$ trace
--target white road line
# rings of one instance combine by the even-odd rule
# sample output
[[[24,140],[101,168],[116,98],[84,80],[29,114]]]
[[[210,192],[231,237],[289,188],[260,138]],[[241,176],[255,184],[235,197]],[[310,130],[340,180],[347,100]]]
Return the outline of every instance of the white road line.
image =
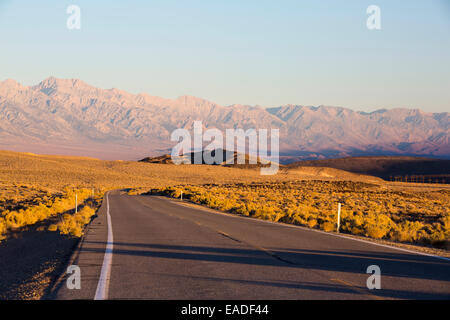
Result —
[[[111,219],[109,208],[109,198],[107,192],[106,196],[107,204],[107,226],[108,228],[107,243],[103,263],[100,276],[95,295],[94,300],[105,300],[108,298],[108,294],[110,277],[112,260],[113,252],[113,235]]]

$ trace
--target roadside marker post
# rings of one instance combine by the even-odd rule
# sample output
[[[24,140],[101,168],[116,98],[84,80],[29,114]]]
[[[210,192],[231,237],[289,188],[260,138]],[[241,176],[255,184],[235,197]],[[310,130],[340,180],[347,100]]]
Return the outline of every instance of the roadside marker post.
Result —
[[[181,201],[183,201],[183,191],[181,191]]]
[[[341,232],[340,231],[340,221],[341,207],[341,203],[338,203],[338,210],[337,225],[337,233]]]

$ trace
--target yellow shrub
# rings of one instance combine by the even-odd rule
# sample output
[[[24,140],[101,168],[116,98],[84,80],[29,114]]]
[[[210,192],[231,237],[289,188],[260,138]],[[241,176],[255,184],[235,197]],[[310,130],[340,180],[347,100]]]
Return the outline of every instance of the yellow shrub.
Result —
[[[84,226],[90,222],[91,217],[95,214],[95,210],[88,206],[84,206],[81,210],[76,213],[72,215],[68,214],[63,214],[63,220],[55,225],[51,225],[49,228],[49,231],[55,231],[59,230],[60,234],[71,235],[77,237],[81,237],[83,233]]]
[[[4,219],[2,218],[0,218],[0,240],[4,238],[4,234],[5,234],[7,229],[6,228],[6,223]]]
[[[309,219],[307,223],[309,227],[313,228],[314,227],[317,225],[317,220],[315,219]]]
[[[6,211],[2,214],[3,218],[0,222],[0,235],[4,234],[7,229],[15,229],[30,225],[36,224],[38,222],[46,220],[51,217],[58,215],[70,210],[74,209],[76,195],[79,205],[92,195],[92,189],[83,189],[75,190],[65,189],[64,193],[53,201],[46,201],[42,200],[40,204],[26,208],[25,210],[13,211]],[[80,216],[81,222],[87,221]]]
[[[384,237],[393,229],[395,225],[391,219],[387,215],[381,214],[370,214],[365,217],[363,226],[366,232],[365,231],[366,236],[371,237],[376,239],[380,239]]]
[[[329,222],[325,222],[321,225],[321,229],[327,232],[333,231],[335,228],[333,223]]]
[[[377,239],[380,239],[384,237],[388,232],[388,231],[390,231],[385,228],[376,226],[377,225],[371,225],[366,228],[366,234],[369,238],[370,237]]]
[[[441,224],[442,222],[444,232],[446,232],[450,231],[450,215],[448,214],[444,216],[441,219]]]
[[[429,192],[414,192],[394,191],[370,184],[347,181],[305,181],[284,181],[223,184],[181,185],[157,189],[153,189],[155,193],[163,194],[173,197],[178,197],[181,189],[185,199],[200,204],[220,210],[251,216],[256,218],[308,226],[312,228],[319,227],[324,230],[329,231],[335,230],[336,226],[337,203],[342,203],[340,231],[375,238],[382,238],[405,242],[431,242],[450,238],[450,208],[448,204],[450,197],[450,192],[444,190]]]

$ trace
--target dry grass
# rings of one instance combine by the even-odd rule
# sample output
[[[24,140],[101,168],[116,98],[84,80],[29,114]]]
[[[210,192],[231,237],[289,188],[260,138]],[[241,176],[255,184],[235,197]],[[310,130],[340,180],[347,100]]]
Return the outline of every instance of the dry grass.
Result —
[[[373,238],[410,243],[430,244],[437,247],[443,247],[445,240],[450,239],[450,190],[422,191],[411,192],[390,190],[384,186],[360,182],[344,181],[292,181],[286,182],[217,185],[213,184],[198,186],[183,186],[154,189],[149,193],[167,195],[178,199],[183,191],[184,198],[211,208],[272,221],[290,223],[328,231],[335,231],[337,226],[337,204],[342,202],[343,208],[341,214],[341,232]]]
[[[4,183],[0,183],[0,212],[7,210],[17,210],[24,209],[29,206],[36,205],[43,201],[47,201],[47,200],[52,198],[52,193],[48,189],[44,188],[38,188],[31,185],[20,185],[3,182]]]
[[[83,188],[95,188],[101,192],[113,189],[133,188],[134,193],[177,186],[191,196],[192,200],[212,207],[273,220],[300,224],[329,231],[335,229],[335,218],[337,202],[344,203],[342,230],[349,233],[407,242],[418,242],[437,243],[449,238],[449,185],[410,184],[386,182],[378,178],[351,173],[336,169],[311,167],[290,169],[282,168],[277,175],[269,176],[259,175],[259,169],[242,169],[219,166],[158,164],[122,161],[103,161],[89,158],[49,156],[0,151],[0,212],[18,210],[36,206],[61,196],[64,189]],[[67,217],[67,225],[72,226],[77,224]],[[72,228],[75,234],[79,234],[79,228]],[[66,227],[55,227],[61,231]],[[170,193],[175,189],[168,189]]]
[[[124,161],[105,161],[87,158],[48,156],[36,155],[4,151],[0,151],[0,184],[12,186],[17,185],[30,185],[36,188],[43,188],[53,191],[59,191],[68,186],[73,187],[94,187],[108,189],[135,187],[151,188],[182,184],[203,184],[212,182],[217,184],[247,182],[272,182],[303,179],[317,179],[316,173],[313,168],[308,168],[303,171],[282,169],[277,175],[269,176],[263,176],[259,174],[259,169],[239,169],[220,166],[196,165],[182,165],[158,164]],[[357,175],[333,169],[327,170],[320,168],[318,172],[322,179],[348,179],[364,181],[368,180],[382,182],[379,178]]]
[[[68,235],[72,235],[76,237],[81,237],[83,233],[84,227],[86,225],[90,222],[91,218],[95,213],[95,209],[87,205],[73,215],[68,214],[64,214],[62,219],[59,223],[50,225],[49,227],[49,231],[58,231],[62,234]]]
[[[82,204],[84,201],[93,196],[91,189],[78,189],[74,190],[70,189],[65,189],[61,195],[52,197],[51,199],[42,200],[39,204],[30,206],[26,208],[15,211],[5,210],[0,212],[0,240],[2,239],[8,230],[15,230],[47,220],[58,215],[64,214],[75,207],[75,203]],[[73,228],[69,228],[74,232],[62,232],[66,234],[70,233],[76,236],[81,236],[81,233]],[[77,216],[75,221],[78,223],[80,219],[83,221],[84,216],[79,217]],[[102,197],[101,193],[96,196]],[[64,217],[64,222],[66,219],[66,214]],[[84,226],[87,222],[81,225]]]

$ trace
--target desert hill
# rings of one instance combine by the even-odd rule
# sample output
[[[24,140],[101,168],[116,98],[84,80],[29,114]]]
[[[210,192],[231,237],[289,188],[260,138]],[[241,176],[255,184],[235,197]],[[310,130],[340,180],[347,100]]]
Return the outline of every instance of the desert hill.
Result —
[[[184,161],[188,159],[190,160],[191,164],[207,164],[205,160],[208,157],[212,159],[213,163],[209,163],[212,165],[218,165],[227,167],[244,168],[250,169],[251,168],[259,168],[263,166],[270,166],[270,161],[262,159],[258,157],[253,157],[248,154],[241,154],[237,152],[228,151],[223,149],[215,149],[213,150],[206,150],[195,152],[190,152],[183,155],[179,157],[178,161]],[[147,157],[143,159],[139,160],[139,162],[153,163],[166,164],[173,164],[172,157],[168,154],[152,157]],[[222,153],[222,161],[214,162],[215,157],[217,153]],[[238,161],[241,156],[241,160],[242,164]]]

